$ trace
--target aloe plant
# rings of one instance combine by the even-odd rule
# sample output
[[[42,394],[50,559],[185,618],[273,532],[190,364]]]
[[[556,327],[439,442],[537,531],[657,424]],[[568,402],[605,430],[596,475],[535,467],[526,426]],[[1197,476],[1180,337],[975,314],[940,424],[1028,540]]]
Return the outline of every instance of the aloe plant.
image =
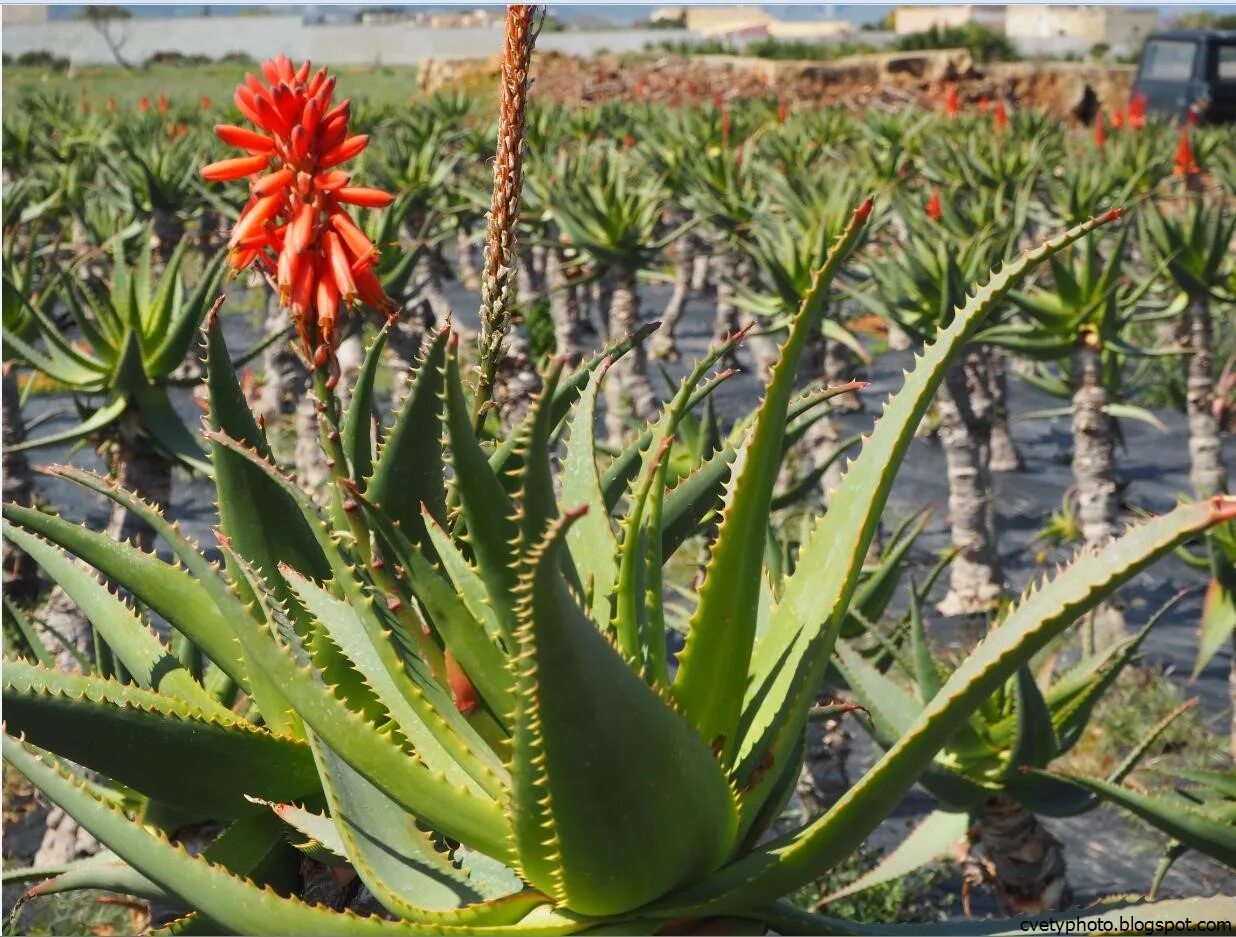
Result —
[[[638,179],[632,162],[609,150],[584,161],[594,167],[591,174],[574,173],[564,179],[564,194],[551,206],[552,215],[567,243],[589,256],[609,282],[609,308],[604,311],[609,339],[637,332],[642,321],[636,277],[676,235],[675,231],[658,239],[658,229],[665,203],[665,192],[659,180]],[[646,355],[642,347],[616,364],[606,390],[606,429],[610,441],[618,441],[626,434],[630,419],[647,420],[655,410],[656,398],[648,376]]]
[[[953,544],[961,550],[951,568],[949,590],[940,607],[953,615],[982,613],[993,608],[1004,591],[1004,576],[1000,561],[989,462],[994,403],[991,391],[991,348],[985,337],[1000,328],[999,322],[982,329],[960,359],[956,360],[938,393],[939,436],[946,460],[949,488],[949,515]],[[941,239],[933,223],[929,225],[919,216],[911,216],[913,237],[902,249],[892,252],[872,266],[869,274],[876,296],[860,292],[853,294],[876,314],[889,318],[920,341],[925,340],[964,304],[967,285],[991,264],[997,247],[981,232],[961,240]]]
[[[1099,799],[1043,773],[1055,760],[1067,754],[1082,738],[1098,702],[1132,660],[1152,628],[1179,599],[1179,595],[1156,613],[1135,637],[1089,656],[1056,677],[1054,656],[1037,677],[1026,665],[992,694],[944,748],[920,781],[945,813],[968,815],[973,821],[1000,908],[1007,914],[1029,914],[1062,909],[1072,903],[1063,847],[1039,818],[1076,816],[1095,807]],[[920,707],[936,695],[947,674],[929,646],[916,594],[912,589],[909,644],[892,672],[884,674],[843,641],[839,645],[838,666],[857,701],[870,713],[871,721],[863,723],[882,747],[891,748]],[[932,818],[927,828],[916,834],[915,847],[920,864],[942,855],[960,839],[969,825]],[[1110,774],[1106,782],[1115,784],[1129,774],[1157,736],[1152,736]],[[894,678],[898,673],[913,684],[909,690]],[[905,873],[905,854],[892,860]],[[880,876],[872,875],[865,884],[874,884]]]
[[[1174,284],[1187,300],[1179,331],[1181,343],[1189,352],[1185,360],[1186,410],[1189,425],[1190,475],[1194,489],[1201,496],[1227,490],[1227,471],[1222,458],[1219,429],[1213,409],[1215,375],[1211,302],[1214,297],[1227,305],[1233,298],[1224,292],[1231,260],[1231,246],[1236,233],[1236,216],[1219,201],[1198,196],[1190,198],[1186,205],[1166,209],[1155,205],[1141,215],[1144,253],[1161,258]]]
[[[664,451],[694,391],[689,381],[623,461],[630,469],[610,494],[593,452],[594,412],[608,365],[595,359],[569,376],[553,365],[529,417],[510,439],[487,451],[473,429],[454,334],[444,329],[428,347],[396,420],[375,441],[365,408],[380,347],[372,349],[346,415],[324,405],[323,438],[337,483],[333,507],[324,514],[278,469],[239,392],[216,319],[207,321],[211,439],[225,565],[215,566],[153,507],[103,479],[69,468],[58,473],[125,506],[157,530],[176,560],[166,561],[52,515],[7,505],[5,530],[86,605],[131,676],[132,684],[16,663],[5,666],[5,759],[109,846],[115,861],[74,871],[76,882],[165,897],[191,915],[175,927],[269,933],[576,932],[603,925],[638,931],[709,918],[757,921],[786,934],[835,926],[781,899],[849,854],[877,826],[983,701],[1091,606],[1190,536],[1236,514],[1231,499],[1182,506],[1076,563],[1020,603],[914,716],[885,756],[821,818],[785,836],[760,843],[798,772],[805,721],[861,575],[861,562],[907,446],[952,358],[1025,269],[1101,224],[1089,221],[1004,269],[969,300],[918,363],[870,436],[828,511],[805,542],[777,603],[763,602],[763,555],[749,546],[765,537],[795,371],[830,284],[871,210],[858,210],[793,322],[763,401],[735,458],[686,646],[672,669],[664,641],[661,564],[712,505],[689,477],[666,493]],[[299,900],[289,879],[288,836],[309,854],[355,874],[385,911],[366,918]],[[176,661],[142,619],[67,558],[71,554],[114,579],[203,650],[208,663]],[[158,833],[207,817],[226,829],[194,857]],[[69,769],[69,761],[129,790],[122,802]],[[558,481],[550,460],[551,440],[563,422],[571,427]]]
[[[1069,414],[1072,424],[1076,515],[1082,543],[1095,549],[1107,543],[1119,529],[1116,448],[1121,439],[1119,418],[1142,420],[1163,429],[1162,424],[1153,414],[1131,403],[1127,374],[1129,362],[1151,357],[1179,355],[1179,348],[1140,348],[1131,338],[1135,327],[1176,314],[1170,306],[1144,302],[1149,290],[1158,284],[1154,274],[1136,279],[1129,274],[1128,252],[1131,227],[1123,228],[1105,255],[1093,238],[1069,258],[1053,258],[1050,263],[1051,281],[1012,294],[1013,302],[1025,313],[1027,321],[1008,325],[1001,331],[1005,341],[1040,362],[1039,371],[1026,376],[1035,386],[1059,396],[1071,396],[1071,406],[1037,415]],[[1106,605],[1097,611],[1087,635],[1091,644],[1103,645],[1119,639],[1124,627],[1119,610]],[[1053,372],[1048,362],[1066,360],[1069,366]]]

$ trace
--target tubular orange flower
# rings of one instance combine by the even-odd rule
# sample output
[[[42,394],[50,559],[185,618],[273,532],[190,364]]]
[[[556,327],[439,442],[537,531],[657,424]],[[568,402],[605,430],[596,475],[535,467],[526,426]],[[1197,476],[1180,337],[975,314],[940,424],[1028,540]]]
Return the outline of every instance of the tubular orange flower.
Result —
[[[350,216],[343,212],[335,212],[330,217],[330,223],[355,259],[353,266],[368,266],[376,259],[377,253],[376,248],[367,236],[355,225]]]
[[[307,60],[296,69],[285,55],[261,63],[261,78],[249,73],[236,88],[233,99],[242,116],[257,129],[221,124],[214,131],[222,141],[251,154],[210,164],[200,171],[209,181],[230,181],[250,177],[250,198],[229,238],[230,264],[238,270],[258,263],[274,276],[280,303],[288,308],[300,338],[305,359],[318,367],[331,363],[338,340],[339,303],[351,306],[358,300],[389,316],[399,307],[384,292],[374,269],[379,252],[343,207],[383,208],[394,198],[379,189],[350,185],[350,173],[332,168],[358,155],[368,145],[368,135],[349,135],[350,105],[347,100],[334,104],[335,79],[323,68],[313,74]]]
[[[271,138],[247,129],[232,125],[219,124],[215,126],[214,131],[220,140],[230,145],[258,154],[275,153],[275,141]]]
[[[209,181],[231,181],[259,173],[268,167],[268,159],[264,156],[253,156],[228,159],[207,165],[201,171],[202,177]]]
[[[367,187],[341,187],[334,191],[333,196],[336,201],[344,203],[373,208],[383,208],[392,203],[395,197],[381,190]]]

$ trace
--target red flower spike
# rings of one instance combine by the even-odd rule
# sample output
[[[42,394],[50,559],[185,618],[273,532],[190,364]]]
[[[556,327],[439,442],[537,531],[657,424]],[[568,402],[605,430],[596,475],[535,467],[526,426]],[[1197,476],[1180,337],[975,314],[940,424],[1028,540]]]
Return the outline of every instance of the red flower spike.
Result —
[[[1102,111],[1099,111],[1096,117],[1093,137],[1095,146],[1100,149],[1104,147],[1107,137],[1105,120]]]
[[[206,95],[201,95],[199,101],[200,108],[208,111],[212,106],[212,100],[210,96]]]
[[[1189,135],[1188,129],[1184,128],[1181,133],[1179,144],[1174,159],[1173,176],[1188,176],[1200,173],[1201,169],[1196,162]]]
[[[946,113],[950,119],[956,118],[960,112],[959,91],[956,84],[950,84],[947,89],[945,99],[945,109]]]
[[[258,130],[222,124],[215,129],[219,138],[251,155],[210,164],[201,174],[213,182],[251,177],[250,198],[230,236],[229,264],[239,270],[258,263],[274,275],[280,302],[290,309],[306,360],[326,364],[334,353],[339,333],[340,302],[350,305],[359,300],[390,316],[398,307],[385,293],[373,269],[379,251],[341,206],[350,203],[367,208],[386,207],[394,198],[378,189],[350,185],[349,172],[330,169],[358,155],[368,143],[368,136],[349,134],[350,106],[346,100],[332,107],[335,81],[324,68],[312,75],[308,61],[297,67],[285,55],[261,64],[265,82],[250,73],[233,95],[241,114]]]
[[[1112,127],[1117,130],[1122,129],[1124,122],[1124,113],[1118,109],[1112,113]]]
[[[378,189],[363,187],[343,187],[336,190],[333,194],[336,201],[343,203],[372,208],[382,208],[391,204],[394,200],[394,196]]]
[[[143,95],[139,100],[138,104],[139,110],[143,113],[149,112],[151,106],[149,98]]]
[[[926,205],[925,211],[928,218],[934,222],[939,222],[943,216],[942,202],[938,191],[933,191]]]
[[[1005,131],[1009,126],[1009,119],[1006,107],[1003,100],[998,100],[994,110],[993,121],[995,129],[999,131]]]

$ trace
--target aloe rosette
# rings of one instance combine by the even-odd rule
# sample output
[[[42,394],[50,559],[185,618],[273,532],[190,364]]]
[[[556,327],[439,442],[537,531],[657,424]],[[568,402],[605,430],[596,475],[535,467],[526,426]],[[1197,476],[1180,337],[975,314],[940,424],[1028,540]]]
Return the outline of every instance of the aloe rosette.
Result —
[[[393,423],[375,434],[368,416],[382,338],[371,348],[346,414],[326,431],[338,498],[324,515],[279,469],[239,390],[215,318],[206,327],[212,458],[220,512],[220,567],[154,509],[101,478],[66,467],[55,473],[126,506],[154,528],[174,558],[163,560],[53,515],[9,504],[4,530],[81,604],[132,682],[11,661],[4,670],[5,758],[105,844],[113,855],[65,872],[73,883],[165,897],[187,911],[169,933],[569,933],[605,925],[643,931],[719,916],[760,921],[785,933],[851,926],[799,910],[781,898],[843,859],[883,820],[984,701],[1054,637],[1155,559],[1236,512],[1230,498],[1187,504],[1142,525],[1031,591],[932,695],[916,704],[883,757],[821,818],[780,838],[762,840],[798,777],[809,710],[860,581],[863,560],[905,450],[952,358],[1024,271],[1087,234],[1107,218],[1088,221],[1006,267],[972,295],[908,374],[807,539],[777,601],[769,601],[760,543],[767,533],[796,369],[833,279],[868,219],[869,202],[856,211],[793,319],[759,411],[720,451],[667,491],[665,451],[686,411],[718,383],[698,367],[655,421],[603,472],[591,438],[608,360],[595,357],[570,374],[554,363],[523,425],[496,447],[483,443],[472,428],[454,333],[446,329],[429,342]],[[667,661],[661,580],[663,561],[711,513],[724,481],[709,558],[678,666]],[[296,898],[294,847],[354,873],[386,912],[368,918]],[[225,830],[195,857],[160,833],[209,818]],[[146,624],[147,609],[202,649],[208,663],[178,660]],[[100,573],[140,602],[138,611],[99,583]],[[550,459],[558,435],[567,437],[559,470]],[[105,780],[85,780],[69,764],[85,766]]]

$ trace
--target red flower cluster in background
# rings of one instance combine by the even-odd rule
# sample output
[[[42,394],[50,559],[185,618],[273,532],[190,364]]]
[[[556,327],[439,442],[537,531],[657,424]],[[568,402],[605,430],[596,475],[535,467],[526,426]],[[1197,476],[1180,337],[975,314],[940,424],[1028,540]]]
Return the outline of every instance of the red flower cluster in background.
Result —
[[[1197,164],[1191,144],[1188,128],[1182,129],[1180,140],[1174,159],[1173,175],[1187,177],[1201,172],[1200,166]]]
[[[934,222],[938,222],[942,220],[943,216],[943,210],[941,197],[937,189],[933,191],[926,204],[925,211],[928,218]]]
[[[275,276],[281,303],[289,309],[308,358],[321,367],[332,354],[339,340],[337,327],[340,301],[350,307],[359,300],[390,316],[398,307],[385,293],[374,271],[379,252],[346,211],[345,204],[377,209],[389,205],[394,197],[378,189],[350,186],[350,174],[336,168],[365,149],[369,137],[349,134],[350,103],[346,100],[332,106],[336,79],[323,68],[311,76],[308,60],[296,70],[286,55],[261,63],[266,85],[250,73],[233,98],[241,113],[262,132],[231,125],[216,125],[216,136],[250,155],[209,164],[200,173],[208,181],[250,180],[250,197],[229,239],[230,263],[237,270],[259,263]]]

